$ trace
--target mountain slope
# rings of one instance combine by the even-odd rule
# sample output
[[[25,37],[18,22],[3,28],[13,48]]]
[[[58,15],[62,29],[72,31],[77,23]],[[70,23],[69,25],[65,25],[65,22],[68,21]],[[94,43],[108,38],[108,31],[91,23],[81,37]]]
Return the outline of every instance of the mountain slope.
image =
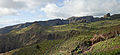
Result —
[[[111,28],[114,30],[112,27],[116,27],[118,25],[119,27],[120,20],[119,22],[119,18],[118,20],[108,20],[96,22],[90,23],[89,24],[85,23],[80,23],[82,24],[78,23],[74,24],[75,23],[67,25],[54,26],[53,28],[46,30],[47,32],[52,33],[66,32],[66,30],[69,34],[66,35],[70,37],[65,40],[61,42],[61,44],[57,45],[53,45],[57,47],[54,47],[54,48],[50,50],[48,55],[50,54],[54,54],[57,55],[62,54],[67,55],[68,54],[72,54],[71,50],[72,51],[78,47],[76,46],[81,46],[81,48],[84,48],[83,49],[84,50],[89,47],[85,46],[87,47],[84,46],[82,47],[81,45],[86,43],[88,42],[90,44],[89,40],[93,38],[94,34],[98,33],[101,34],[104,32],[102,32],[100,31],[109,30],[105,32],[104,33],[107,33],[111,31]],[[32,49],[30,48],[32,47],[27,47],[25,48],[24,48],[14,53],[14,55],[23,54],[24,55],[26,53],[27,55],[27,52],[24,51],[32,52],[34,48]],[[73,51],[73,54],[77,54],[75,53],[77,50],[77,52],[81,51],[82,49],[80,50],[80,48],[78,51],[77,49],[74,53]],[[31,50],[27,50],[26,48],[31,49]],[[40,51],[41,50],[36,50],[36,52],[39,51]],[[36,53],[32,54],[30,55],[34,55]],[[101,23],[102,24],[104,25],[102,25],[101,27]],[[38,54],[39,53],[41,52],[38,52]],[[104,24],[103,23],[106,23]],[[112,24],[114,25],[111,25]],[[106,26],[107,25],[109,26]],[[36,54],[37,55],[37,53]]]
[[[8,33],[13,30],[21,29],[29,26],[35,23],[37,23],[41,25],[42,26],[52,26],[59,25],[68,24],[69,23],[68,20],[55,19],[54,20],[42,21],[29,22],[28,23],[20,24],[12,26],[5,27],[0,29],[0,34],[4,34]]]
[[[8,33],[0,36],[0,51],[1,53],[8,52],[4,54],[11,55],[44,55],[42,54],[49,55],[78,55],[85,54],[90,55],[91,53],[95,54],[98,53],[97,55],[101,54],[101,51],[100,53],[96,52],[103,49],[104,47],[101,47],[104,45],[107,50],[105,51],[109,51],[108,53],[111,52],[110,49],[107,49],[106,46],[110,46],[114,48],[114,46],[113,46],[115,44],[115,46],[118,45],[117,47],[119,47],[119,36],[118,38],[120,31],[120,19],[118,18],[112,19],[114,18],[108,19],[103,18],[105,19],[95,18],[99,20],[100,21],[88,22],[84,21],[83,18],[83,17],[76,18],[71,18],[73,19],[69,21],[69,25],[68,23],[64,23],[62,21],[62,24],[57,20],[54,24],[53,20],[49,21],[50,22],[46,21],[45,22],[42,26],[41,24],[43,24],[38,21],[39,22],[35,22],[29,26],[20,29],[16,29],[12,30]],[[109,53],[112,54],[118,54],[120,51],[114,49],[113,53]],[[106,53],[108,52],[104,52],[103,54],[108,54]],[[94,18],[93,18],[89,20],[94,20]],[[49,25],[48,25],[49,23],[53,23]],[[110,44],[110,45],[105,45],[106,44]],[[111,46],[111,42],[113,44]],[[115,40],[117,41],[112,41]],[[63,23],[64,25],[62,25]],[[97,48],[98,47],[100,48]]]
[[[40,43],[45,40],[51,40],[64,39],[65,37],[65,35],[60,35],[60,31],[59,33],[50,33],[46,31],[44,31],[53,27],[47,26],[41,26],[40,24],[36,23],[34,24],[32,24],[32,25],[22,29],[18,30],[14,30],[7,34],[3,35],[0,36],[0,44],[1,48],[0,46],[0,52],[3,53],[11,50],[14,49],[22,47],[33,44],[38,43]]]

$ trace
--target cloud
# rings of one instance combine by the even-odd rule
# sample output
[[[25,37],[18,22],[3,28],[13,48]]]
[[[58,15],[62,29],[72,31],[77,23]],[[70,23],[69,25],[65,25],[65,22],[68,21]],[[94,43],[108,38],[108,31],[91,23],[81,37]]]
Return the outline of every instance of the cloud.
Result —
[[[15,24],[24,23],[24,20],[20,20],[15,18],[11,18],[11,19],[3,17],[0,17],[0,28],[2,28],[6,26],[15,25]]]
[[[49,4],[47,5],[43,8],[41,10],[45,12],[47,16],[47,17],[54,18],[60,17],[61,18],[67,18],[71,16],[84,16],[89,15],[100,16],[105,14],[109,12],[112,13],[118,13],[120,9],[120,1],[118,0],[64,0],[64,1],[63,5],[64,4],[62,7],[56,6],[58,5],[51,3],[53,4]]]
[[[55,2],[57,0],[0,0],[0,16],[9,15],[13,14],[11,15],[16,14],[20,11],[23,10],[29,10],[33,9],[34,11],[34,9],[44,7],[46,4]]]
[[[15,23],[22,22],[18,20],[7,20],[5,21],[0,21],[0,24],[6,24]]]
[[[0,16],[9,15],[15,14],[17,11],[13,9],[1,8],[0,9]]]
[[[41,12],[41,10],[45,13],[48,18],[67,18],[71,16],[81,16],[90,15],[99,16],[104,15],[104,14],[109,12],[112,13],[118,13],[120,9],[120,0],[61,0],[64,2],[62,2],[59,0],[59,3],[58,0],[0,0],[0,16],[11,15],[13,15],[18,14],[18,13],[26,10],[32,13],[38,12],[34,10],[39,9]]]
[[[12,0],[0,0],[0,8],[6,8],[19,9],[27,6],[26,5],[24,2],[19,2]]]
[[[0,25],[7,24],[13,24],[23,22],[25,20],[20,20],[15,18],[9,19],[10,18],[1,17],[0,21]]]
[[[4,18],[3,20],[3,17],[0,21],[0,28],[11,25],[16,25],[14,24],[22,23],[22,21],[15,19],[7,20]]]
[[[21,9],[27,6],[22,2],[17,2],[13,0],[0,0],[0,16],[8,15],[12,15],[17,13],[19,9]]]

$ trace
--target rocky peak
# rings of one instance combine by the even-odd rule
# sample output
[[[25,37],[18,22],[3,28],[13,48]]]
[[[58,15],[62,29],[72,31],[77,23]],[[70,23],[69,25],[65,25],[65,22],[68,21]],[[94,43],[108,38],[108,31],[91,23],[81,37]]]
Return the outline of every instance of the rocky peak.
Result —
[[[110,13],[108,13],[104,15],[104,18],[109,18],[110,17]]]
[[[84,22],[91,22],[91,20],[95,17],[91,16],[87,16],[79,17],[73,17],[75,16],[69,18],[66,20],[69,20],[69,23],[72,23],[85,19],[83,20],[87,20]]]

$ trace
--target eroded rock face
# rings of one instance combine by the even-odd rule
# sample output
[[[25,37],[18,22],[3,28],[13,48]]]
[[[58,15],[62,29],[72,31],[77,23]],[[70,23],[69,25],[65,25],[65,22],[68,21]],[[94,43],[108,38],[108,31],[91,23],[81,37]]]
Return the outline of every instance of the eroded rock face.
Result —
[[[95,34],[93,38],[89,40],[93,43],[92,44],[105,40],[105,37],[101,34],[97,35]]]
[[[93,38],[89,40],[93,43],[92,44],[108,39],[113,38],[119,35],[120,33],[119,31],[112,31],[114,32],[110,32],[106,34],[97,34],[99,35],[95,34]]]
[[[71,17],[66,20],[69,20],[69,23],[74,23],[78,21],[81,22],[92,22],[92,19],[95,17],[91,16],[86,16],[82,17]]]
[[[85,41],[83,43],[80,43],[74,50],[71,51],[71,53],[72,55],[76,55],[76,54],[84,53],[88,51],[92,50],[92,47],[91,46],[94,45],[96,43],[100,42],[100,41],[103,41],[111,38],[117,37],[118,35],[120,35],[120,31],[117,30],[117,31],[113,31],[106,34],[95,34],[93,38],[88,41]],[[89,47],[90,47],[90,48]],[[79,49],[80,49],[80,50]],[[78,51],[79,50],[79,51]]]

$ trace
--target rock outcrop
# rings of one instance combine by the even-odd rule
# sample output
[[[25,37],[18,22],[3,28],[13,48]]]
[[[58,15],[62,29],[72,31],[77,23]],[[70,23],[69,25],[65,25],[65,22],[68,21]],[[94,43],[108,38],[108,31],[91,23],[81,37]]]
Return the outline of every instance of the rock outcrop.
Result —
[[[108,14],[104,15],[104,18],[110,18],[110,13],[106,13]]]
[[[81,22],[92,22],[92,19],[95,17],[91,16],[87,16],[79,17],[73,17],[75,16],[69,18],[66,20],[69,20],[69,23],[74,23],[81,20]]]
[[[98,42],[108,39],[113,38],[119,35],[120,35],[120,31],[115,31],[105,34],[97,34],[99,35],[95,34],[94,37],[90,40],[92,43],[92,45]]]
[[[106,18],[94,18],[93,16],[89,16],[77,17],[73,17],[75,16],[71,17],[67,19],[69,22],[70,23],[77,23],[75,22],[83,23],[87,23],[99,21],[105,20],[109,20],[109,18],[104,19]]]

